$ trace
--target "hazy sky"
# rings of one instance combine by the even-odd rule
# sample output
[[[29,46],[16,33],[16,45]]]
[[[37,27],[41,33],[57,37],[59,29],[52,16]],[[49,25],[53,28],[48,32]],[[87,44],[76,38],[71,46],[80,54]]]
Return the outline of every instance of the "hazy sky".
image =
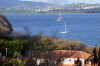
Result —
[[[42,2],[46,2],[59,4],[63,4],[74,3],[100,3],[100,0],[23,0],[25,1],[29,1]]]

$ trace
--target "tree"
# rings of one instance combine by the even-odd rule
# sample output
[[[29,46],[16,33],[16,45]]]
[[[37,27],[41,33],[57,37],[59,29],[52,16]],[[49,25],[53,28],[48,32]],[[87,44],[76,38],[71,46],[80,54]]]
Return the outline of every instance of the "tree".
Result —
[[[79,57],[76,62],[77,66],[82,66],[82,63]]]
[[[97,64],[98,60],[97,48],[95,44],[94,50],[92,51],[93,55],[93,63],[94,65]]]
[[[98,66],[100,66],[100,47],[99,45],[99,49],[98,56],[99,56],[98,61]]]
[[[29,38],[31,36],[32,32],[32,31],[29,26],[24,26],[24,31],[27,37]]]
[[[29,46],[29,51],[31,51],[31,55],[30,53],[31,57],[34,57],[35,58],[35,62],[36,66],[38,64],[36,62],[39,56],[44,53],[52,51],[56,49],[56,47],[53,43],[52,41],[47,38],[45,38],[41,36],[34,36],[33,40],[34,41],[30,43],[32,43],[30,47]]]
[[[26,41],[22,40],[10,40],[12,41],[6,40],[0,40],[0,51],[5,57],[6,51],[5,49],[7,48],[7,53],[8,57],[14,57],[14,55],[16,52],[21,53],[23,52],[21,51],[25,49],[23,49],[26,44]]]
[[[56,49],[56,47],[52,42],[52,41],[47,38],[43,39],[41,39],[34,43],[32,47],[33,53],[34,54],[38,55],[39,54],[46,52],[52,51],[52,50]]]

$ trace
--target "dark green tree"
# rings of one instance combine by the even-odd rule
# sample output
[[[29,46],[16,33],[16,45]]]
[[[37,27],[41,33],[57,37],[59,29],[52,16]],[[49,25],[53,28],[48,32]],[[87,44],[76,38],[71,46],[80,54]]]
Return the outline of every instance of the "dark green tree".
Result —
[[[79,57],[76,62],[77,66],[82,66],[82,63]]]
[[[56,47],[50,39],[42,37],[43,36],[35,36],[33,40],[34,41],[30,43],[34,43],[32,44],[31,45],[29,49],[30,50],[32,54],[31,55],[33,56],[30,56],[35,58],[35,62],[38,60],[36,59],[40,57],[39,56],[45,53],[47,53],[56,49]],[[35,64],[37,65],[36,62]]]
[[[23,49],[26,44],[26,41],[22,40],[10,40],[12,41],[6,40],[0,40],[0,53],[2,53],[5,57],[6,53],[6,47],[7,49],[7,56],[10,57],[15,57],[13,56],[17,53],[16,52],[20,54],[23,52],[21,51],[25,49]]]
[[[93,54],[93,63],[94,65],[97,64],[98,60],[97,48],[96,44],[92,52]]]
[[[98,61],[98,66],[100,66],[100,47],[99,45],[99,49],[98,56],[99,56]]]

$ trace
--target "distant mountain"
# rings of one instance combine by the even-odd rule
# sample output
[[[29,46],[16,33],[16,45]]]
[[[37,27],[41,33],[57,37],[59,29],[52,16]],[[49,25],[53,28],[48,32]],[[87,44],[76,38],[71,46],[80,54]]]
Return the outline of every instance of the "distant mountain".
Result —
[[[79,3],[75,3],[69,4],[62,6],[64,5],[57,5],[50,3],[39,2],[27,1],[12,0],[0,0],[0,10],[3,11],[1,10],[5,10],[9,11],[7,10],[12,11],[10,10],[15,11],[13,10],[17,11],[21,11],[19,10],[25,11],[26,10],[38,12],[42,12],[46,11],[44,12],[51,11],[55,11],[56,13],[57,9],[59,12],[59,9],[63,11],[63,12],[66,11],[72,11],[83,12],[87,13],[88,12],[100,12],[100,4],[93,4]]]
[[[27,5],[31,7],[34,6],[41,6],[54,5],[52,4],[41,2],[37,2],[29,1],[25,1],[13,0],[0,0],[0,7],[3,8],[9,8],[15,6],[19,4],[23,5]]]

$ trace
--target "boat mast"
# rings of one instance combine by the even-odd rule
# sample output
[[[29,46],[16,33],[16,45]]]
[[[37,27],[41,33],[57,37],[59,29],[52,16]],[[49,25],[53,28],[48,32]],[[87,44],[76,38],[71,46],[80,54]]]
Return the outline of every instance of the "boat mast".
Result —
[[[65,21],[64,23],[65,27],[65,32],[67,32],[66,25]]]
[[[63,34],[63,38],[65,38],[65,34],[69,33],[68,32],[66,27],[66,23],[64,21],[64,31],[59,33],[62,34]]]
[[[60,8],[58,8],[58,16],[56,21],[61,22],[63,19],[63,17],[60,11]]]

